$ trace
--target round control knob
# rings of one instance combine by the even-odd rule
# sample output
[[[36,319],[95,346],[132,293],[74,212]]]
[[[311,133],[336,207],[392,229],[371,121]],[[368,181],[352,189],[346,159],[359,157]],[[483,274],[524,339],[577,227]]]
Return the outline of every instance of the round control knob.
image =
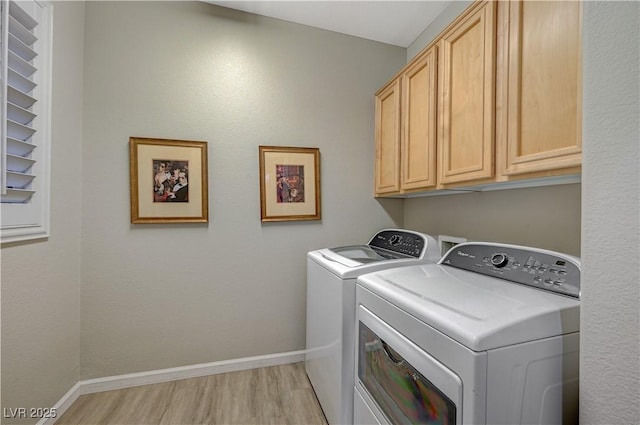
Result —
[[[401,236],[395,234],[391,236],[389,240],[389,244],[393,246],[397,245],[401,242],[402,238]]]
[[[507,265],[509,260],[508,259],[507,255],[500,253],[495,253],[491,258],[491,264],[498,268],[501,268]]]

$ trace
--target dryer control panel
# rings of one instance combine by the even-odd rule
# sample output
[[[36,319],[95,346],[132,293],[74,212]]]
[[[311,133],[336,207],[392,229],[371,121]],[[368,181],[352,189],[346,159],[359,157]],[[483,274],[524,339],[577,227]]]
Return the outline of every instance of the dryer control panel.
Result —
[[[533,248],[510,245],[487,243],[465,243],[454,246],[443,258],[439,263],[446,265],[534,287],[540,289],[578,298],[580,297],[580,262],[577,258],[556,252]]]
[[[425,239],[420,235],[405,231],[397,230],[383,230],[376,234],[369,243],[369,246],[380,248],[407,256],[419,258],[425,246]]]

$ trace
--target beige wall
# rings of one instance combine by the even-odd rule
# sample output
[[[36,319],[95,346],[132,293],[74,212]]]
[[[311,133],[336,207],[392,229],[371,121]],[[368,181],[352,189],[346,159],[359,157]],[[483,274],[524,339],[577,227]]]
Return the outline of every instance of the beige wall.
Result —
[[[405,226],[431,234],[463,237],[469,240],[497,242],[538,247],[580,256],[580,216],[581,184],[565,185],[450,195],[409,199],[405,201]]]
[[[2,370],[2,408],[52,407],[80,378],[80,291],[81,235],[82,127],[82,78],[84,4],[77,2],[56,2],[54,8],[53,79],[52,120],[51,215],[50,238],[46,241],[3,246],[1,251],[2,259],[2,344],[1,348]],[[29,422],[34,423],[38,420],[22,421],[3,419],[2,424]]]
[[[306,251],[328,246],[364,242],[377,230],[401,222],[401,202],[378,203],[373,198],[373,92],[405,63],[405,49],[195,2],[87,2],[86,9],[82,292],[82,379],[302,349],[305,343]],[[208,225],[129,225],[129,136],[203,140],[209,143],[209,181],[210,221]],[[260,224],[258,150],[260,144],[317,147],[321,148],[322,222]]]
[[[584,2],[584,48],[583,199],[582,215],[583,229],[582,253],[583,257],[581,335],[580,424],[637,424],[640,417],[640,152],[640,45],[640,2]]]

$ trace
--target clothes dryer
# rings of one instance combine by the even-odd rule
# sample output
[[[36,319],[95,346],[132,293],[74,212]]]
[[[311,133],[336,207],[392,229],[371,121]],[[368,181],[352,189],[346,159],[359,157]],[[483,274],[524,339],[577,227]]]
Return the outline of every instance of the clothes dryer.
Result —
[[[307,280],[306,371],[329,424],[351,424],[353,420],[353,398],[355,351],[355,341],[354,332],[356,321],[355,288],[357,277],[363,274],[390,268],[437,262],[441,258],[437,242],[432,236],[407,230],[395,229],[384,229],[375,234],[367,244],[323,249],[309,252],[307,256]]]
[[[578,403],[580,306],[580,259],[571,256],[541,249],[490,243],[462,243],[449,250],[438,264],[414,266],[362,275],[357,279],[357,375],[354,393],[354,424],[360,424],[545,424],[578,423]]]

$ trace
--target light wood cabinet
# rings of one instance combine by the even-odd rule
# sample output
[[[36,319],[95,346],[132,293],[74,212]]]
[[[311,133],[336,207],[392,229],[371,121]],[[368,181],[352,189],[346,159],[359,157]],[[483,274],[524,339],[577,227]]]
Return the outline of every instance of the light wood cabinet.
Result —
[[[581,2],[567,1],[478,0],[468,8],[387,84],[376,95],[375,135],[376,139],[375,196],[403,196],[418,192],[440,192],[449,188],[474,189],[508,187],[504,182],[527,180],[533,185],[550,183],[535,178],[579,174],[581,163],[581,61]]]
[[[436,77],[437,53],[435,45],[417,57],[390,83],[376,93],[376,126],[375,130],[376,144],[376,182],[375,189],[376,195],[387,195],[436,187]]]
[[[436,100],[437,96],[436,83],[437,48],[435,45],[420,56],[403,72],[401,78],[402,96],[401,171],[401,190],[429,189],[436,186]]]
[[[375,195],[381,195],[400,192],[400,97],[400,80],[396,79],[375,94],[375,138],[376,142],[375,161]]]
[[[489,178],[494,175],[495,75],[495,22],[496,2],[478,2],[470,13],[443,34],[439,42],[439,79],[438,83],[439,101],[439,133],[438,138],[439,160],[439,183],[444,184],[464,182]]]
[[[566,1],[511,1],[500,4],[498,44],[501,51],[498,64],[499,74],[499,111],[497,135],[500,152],[499,173],[505,177],[581,166],[581,10],[582,2]]]

